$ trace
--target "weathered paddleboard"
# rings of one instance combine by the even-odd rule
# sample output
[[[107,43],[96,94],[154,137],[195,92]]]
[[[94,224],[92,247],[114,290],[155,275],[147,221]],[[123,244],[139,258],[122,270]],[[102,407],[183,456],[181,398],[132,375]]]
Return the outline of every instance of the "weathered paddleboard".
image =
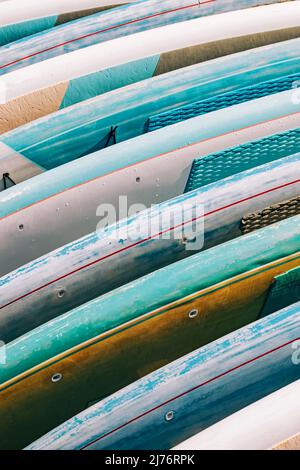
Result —
[[[217,1],[179,0],[149,0],[133,3],[129,1],[127,6],[104,13],[100,12],[56,28],[52,28],[18,42],[0,48],[0,75],[4,74],[35,63],[95,44],[119,37],[164,25],[219,13],[266,4],[276,3],[276,0],[245,0],[235,1],[221,0]],[[1,31],[3,37],[7,31],[0,28],[0,42],[1,40]],[[102,1],[97,3],[100,11]],[[55,24],[60,22],[59,16]]]
[[[110,293],[34,330],[6,346],[6,364],[0,368],[3,383],[0,387],[0,427],[2,439],[1,447],[21,447],[88,406],[148,373],[193,350],[258,318],[266,299],[270,294],[270,288],[279,276],[299,269],[300,257],[299,216],[217,247],[164,268]],[[292,298],[287,293],[286,304]],[[290,283],[290,291],[296,286]]]
[[[28,449],[79,449],[83,450],[102,449],[109,450],[168,449],[197,431],[204,429],[236,411],[258,400],[300,378],[300,370],[293,360],[294,345],[300,341],[300,302],[234,332],[162,368],[89,408],[71,419],[28,447]]]

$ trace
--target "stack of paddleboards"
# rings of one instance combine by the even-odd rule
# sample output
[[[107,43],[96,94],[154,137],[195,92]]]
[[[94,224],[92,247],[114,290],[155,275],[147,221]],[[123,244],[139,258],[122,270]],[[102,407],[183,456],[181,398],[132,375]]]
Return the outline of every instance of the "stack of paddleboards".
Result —
[[[150,0],[136,1],[84,0],[5,0],[0,7],[0,449],[90,450],[293,449],[300,447],[300,233],[300,1],[244,0]]]

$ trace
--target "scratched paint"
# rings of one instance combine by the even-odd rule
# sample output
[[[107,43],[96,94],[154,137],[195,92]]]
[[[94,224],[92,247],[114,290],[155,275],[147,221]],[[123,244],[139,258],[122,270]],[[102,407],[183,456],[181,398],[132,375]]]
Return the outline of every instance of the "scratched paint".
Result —
[[[131,34],[164,25],[233,10],[259,5],[275,3],[275,0],[241,0],[237,2],[225,0],[201,2],[197,0],[157,0],[148,0],[103,13],[97,13],[88,17],[59,26],[6,46],[0,49],[0,75],[7,73],[22,67],[85,47],[115,38]],[[53,17],[50,21],[48,28],[55,25],[57,17]],[[6,29],[13,35],[19,25],[14,28],[10,26]],[[0,44],[5,42],[0,33]],[[6,31],[2,31],[4,37]]]

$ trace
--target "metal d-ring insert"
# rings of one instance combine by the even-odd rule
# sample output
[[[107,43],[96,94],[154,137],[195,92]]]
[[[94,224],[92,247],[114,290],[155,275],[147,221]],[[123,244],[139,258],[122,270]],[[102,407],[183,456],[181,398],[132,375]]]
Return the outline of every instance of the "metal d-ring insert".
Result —
[[[53,375],[51,379],[52,382],[55,383],[59,382],[62,378],[63,377],[61,373],[57,373]]]
[[[189,314],[189,318],[193,319],[193,318],[197,317],[199,312],[198,309],[193,309],[189,312],[188,316]]]
[[[174,411],[168,411],[165,415],[165,420],[168,422],[172,420],[173,420],[175,414]]]

